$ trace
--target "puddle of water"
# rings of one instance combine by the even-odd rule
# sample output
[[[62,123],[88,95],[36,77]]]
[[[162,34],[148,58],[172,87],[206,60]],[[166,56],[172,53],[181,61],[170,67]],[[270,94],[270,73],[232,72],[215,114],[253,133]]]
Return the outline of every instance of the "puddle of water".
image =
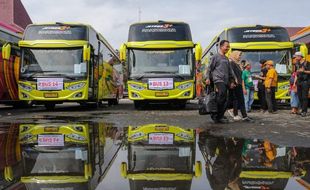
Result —
[[[99,185],[97,189],[113,190],[113,189],[148,190],[167,190],[226,189],[300,189],[309,188],[310,178],[310,148],[304,148],[283,146],[274,144],[266,140],[252,139],[245,139],[213,136],[204,131],[183,131],[179,127],[166,126],[171,129],[162,129],[158,131],[149,124],[133,131],[129,127],[127,141],[118,154],[113,164],[103,180]],[[193,140],[178,138],[180,133],[185,137],[189,137],[191,133],[195,133]],[[169,132],[173,141],[168,136],[160,134]],[[199,161],[201,164],[201,176],[199,173]]]
[[[211,189],[301,189],[310,188],[310,148],[304,147],[282,146],[266,140],[256,139],[243,139],[235,137],[229,137],[213,136],[207,131],[196,129],[189,129],[163,124],[151,124],[134,127],[117,127],[113,124],[90,122],[61,122],[53,120],[48,122],[5,124],[0,124],[0,189],[40,189],[45,190],[54,189],[58,190],[97,189],[113,190],[117,189],[144,190],[188,190]]]
[[[108,169],[120,147],[122,143],[122,137],[124,133],[122,128],[113,127],[111,124],[88,122],[56,122],[50,123],[27,123],[5,124],[0,124],[0,189],[40,189],[44,190],[51,189],[60,189],[64,190],[75,189],[95,189],[101,179]]]

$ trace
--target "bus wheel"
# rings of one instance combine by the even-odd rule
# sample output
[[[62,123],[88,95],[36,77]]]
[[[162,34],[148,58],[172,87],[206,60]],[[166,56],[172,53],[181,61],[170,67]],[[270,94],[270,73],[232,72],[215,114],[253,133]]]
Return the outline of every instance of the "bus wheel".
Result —
[[[108,101],[108,105],[109,107],[113,105],[114,105],[113,99],[109,100]]]
[[[134,108],[138,110],[144,109],[143,108],[145,105],[146,104],[142,101],[134,101]]]
[[[48,110],[54,110],[55,108],[55,103],[45,103],[45,108]]]
[[[177,108],[181,109],[185,109],[186,107],[186,105],[187,101],[185,100],[186,101],[182,100],[177,101],[173,102],[174,106]]]
[[[133,101],[135,109],[139,110],[140,109],[142,108],[142,102],[140,101],[134,100],[136,101]]]
[[[116,97],[113,101],[113,105],[118,105],[119,103],[119,99],[120,99],[119,97],[119,93],[117,93]]]
[[[13,108],[17,108],[15,109],[22,108],[28,108],[32,107],[33,103],[32,101],[17,101],[19,102],[15,102],[12,104]]]

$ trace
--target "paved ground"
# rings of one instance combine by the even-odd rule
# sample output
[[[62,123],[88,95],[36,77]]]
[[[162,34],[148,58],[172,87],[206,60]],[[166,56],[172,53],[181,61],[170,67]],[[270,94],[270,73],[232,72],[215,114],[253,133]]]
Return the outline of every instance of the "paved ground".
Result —
[[[197,106],[197,101],[190,102],[184,110],[181,110],[164,105],[155,105],[142,110],[135,110],[131,101],[127,100],[121,100],[120,105],[109,107],[105,105],[98,109],[81,107],[74,103],[58,105],[54,111],[46,111],[43,106],[38,106],[28,109],[16,109],[6,106],[0,106],[0,122],[7,122],[11,123],[16,122],[30,123],[35,122],[55,122],[56,120],[65,121],[86,121],[110,123],[117,127],[124,127],[155,123],[160,123],[178,126],[186,128],[200,128],[209,130],[213,134],[223,136],[231,136],[249,138],[269,139],[278,144],[296,146],[304,146],[310,142],[310,116],[303,118],[297,115],[292,115],[288,109],[281,109],[278,114],[266,114],[260,113],[257,109],[249,114],[255,121],[254,123],[236,122],[231,122],[228,124],[213,124],[208,115],[202,116],[198,115]]]

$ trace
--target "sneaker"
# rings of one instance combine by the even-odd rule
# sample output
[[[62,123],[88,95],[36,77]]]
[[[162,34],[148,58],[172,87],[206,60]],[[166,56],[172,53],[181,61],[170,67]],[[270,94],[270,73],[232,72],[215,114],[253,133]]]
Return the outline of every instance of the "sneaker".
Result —
[[[306,117],[307,115],[307,113],[306,112],[302,112],[301,115],[301,117]]]
[[[234,116],[233,119],[235,121],[240,121],[242,118],[238,115],[236,116]]]
[[[249,117],[246,117],[242,118],[242,121],[249,122],[253,122],[255,121],[251,118]]]
[[[233,110],[234,109],[230,109],[226,111],[228,112],[228,114],[233,118],[234,117]]]

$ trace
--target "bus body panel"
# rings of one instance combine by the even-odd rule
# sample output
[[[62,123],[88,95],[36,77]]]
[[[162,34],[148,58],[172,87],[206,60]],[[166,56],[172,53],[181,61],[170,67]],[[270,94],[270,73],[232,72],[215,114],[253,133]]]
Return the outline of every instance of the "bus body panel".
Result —
[[[20,58],[20,50],[17,45],[19,40],[21,39],[21,35],[12,30],[14,28],[9,28],[9,27],[2,23],[1,22],[0,33],[0,87],[0,101],[5,103],[16,102],[19,100],[18,95],[18,91],[17,82],[19,78]],[[9,60],[4,60],[2,57],[2,46],[6,43],[10,43],[12,48],[11,49],[11,56]]]
[[[193,99],[194,95],[194,80],[187,80],[189,81],[175,82],[174,83],[174,89],[168,90],[149,90],[148,88],[148,84],[134,81],[128,81],[128,95],[131,100],[168,100],[179,99],[188,100]],[[132,89],[132,84],[142,86],[144,89],[140,91],[133,88]],[[190,84],[190,87],[187,88],[182,90],[177,88],[179,85]]]
[[[164,69],[172,66],[172,61],[178,50],[187,49],[192,51],[195,45],[192,41],[190,29],[188,24],[181,22],[158,21],[158,22],[144,22],[132,24],[129,30],[129,36],[128,41],[125,45],[127,49],[127,55],[130,57],[130,52],[137,51],[143,52],[147,54],[151,54],[151,52],[158,52],[153,55],[141,55],[140,59],[146,56],[152,56],[153,61],[152,63],[151,58],[147,61],[140,61],[138,67],[142,68],[147,66],[141,64],[149,64],[149,67],[154,67],[153,70],[146,71],[142,71],[141,76],[148,72],[155,72],[152,76],[135,78],[131,76],[133,74],[131,69],[135,68],[135,63],[130,63],[130,59],[135,59],[135,55],[132,55],[132,57],[127,59],[129,76],[128,83],[128,98],[135,101],[145,100],[143,101],[160,101],[164,100],[168,101],[181,99],[182,100],[189,100],[195,98],[195,93],[194,89],[195,81],[194,57],[192,52],[191,57],[186,59],[187,63],[183,63],[176,61],[177,64],[191,67],[191,73],[187,76],[188,78],[174,82],[172,89],[158,90],[148,88],[148,84],[142,81],[153,78],[164,79],[164,77],[158,76],[157,69],[161,66],[156,66],[162,63],[164,66],[160,69]],[[177,87],[186,83],[192,83],[185,89],[178,89]],[[176,71],[172,73],[166,73],[165,78],[173,78]],[[164,54],[169,51],[172,51],[171,55],[163,58]],[[136,89],[132,86],[139,86],[145,88],[142,90]],[[161,57],[163,62],[156,60]]]
[[[21,100],[26,100],[47,101],[78,101],[87,100],[88,98],[88,81],[86,80],[84,81],[64,82],[64,90],[57,91],[37,90],[37,82],[23,81],[19,81],[19,96]],[[79,89],[75,90],[69,90],[68,87],[78,84],[84,84],[82,85],[84,86]],[[25,86],[29,87],[32,89],[31,91],[27,90],[25,90]]]
[[[114,89],[107,89],[106,80],[103,64],[107,63],[114,64],[114,62],[119,61],[118,55],[101,34],[97,33],[91,26],[82,24],[59,23],[53,24],[30,25],[26,28],[23,40],[19,42],[20,47],[25,51],[24,60],[24,64],[27,64],[27,60],[30,64],[43,64],[44,68],[48,68],[51,70],[56,70],[55,74],[46,74],[46,69],[41,73],[38,70],[31,73],[39,75],[24,75],[19,82],[19,97],[23,100],[33,100],[39,103],[60,103],[68,101],[81,102],[99,102],[108,98],[116,98]],[[53,52],[65,52],[64,56],[67,56],[62,60],[70,59],[68,63],[63,63],[65,70],[63,75],[60,68],[56,68],[61,64],[61,60],[58,61],[58,66],[46,66],[41,57],[41,62],[35,62],[39,57],[33,54],[35,53],[39,55],[40,51],[44,51],[44,56],[54,56]],[[47,78],[53,80],[63,80],[63,88],[54,90],[48,89],[39,89],[37,84],[40,78]],[[86,62],[82,59],[82,55],[84,56],[85,47],[90,47],[90,60]],[[66,74],[75,75],[84,75],[75,79],[65,76]],[[76,51],[79,53],[82,51],[81,55],[75,54],[70,57],[70,51]],[[111,81],[114,82],[115,78],[111,78]],[[25,53],[29,51],[30,56]],[[58,35],[53,36],[54,32]],[[68,70],[69,65],[71,68]]]

